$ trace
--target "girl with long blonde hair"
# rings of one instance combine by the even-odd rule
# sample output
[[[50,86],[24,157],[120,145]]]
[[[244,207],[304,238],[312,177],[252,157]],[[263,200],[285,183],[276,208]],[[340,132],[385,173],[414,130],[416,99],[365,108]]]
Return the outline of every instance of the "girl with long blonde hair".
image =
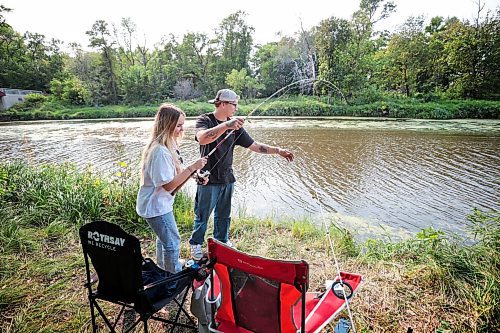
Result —
[[[145,219],[157,236],[156,243],[156,255],[158,265],[167,271],[175,273],[181,270],[182,266],[179,262],[180,250],[180,237],[173,213],[174,194],[187,180],[197,170],[201,169],[206,163],[207,158],[200,158],[183,169],[178,151],[179,140],[182,136],[185,117],[185,113],[179,108],[174,105],[166,103],[160,106],[156,114],[150,140],[143,151],[141,166],[141,182],[137,197],[136,212]]]

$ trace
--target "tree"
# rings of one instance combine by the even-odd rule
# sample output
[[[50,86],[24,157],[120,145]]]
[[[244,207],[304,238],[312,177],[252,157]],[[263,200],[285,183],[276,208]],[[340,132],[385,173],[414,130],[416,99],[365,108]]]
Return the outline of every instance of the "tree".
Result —
[[[314,79],[317,77],[318,65],[318,57],[314,38],[315,32],[314,28],[309,31],[304,30],[301,22],[300,26],[300,31],[298,34],[297,43],[297,65],[295,69],[295,76],[294,74],[296,80],[310,79]],[[312,92],[312,85],[307,85],[301,88],[303,94],[307,90]]]
[[[351,99],[355,98],[368,88],[371,82],[374,57],[381,44],[373,28],[375,23],[386,18],[395,10],[395,6],[392,2],[385,0],[361,0],[359,9],[353,15],[350,21],[333,17],[321,22],[317,30],[315,39],[319,60],[319,75],[321,79],[331,82],[342,91],[346,92],[346,96]]]
[[[433,69],[429,65],[428,38],[424,35],[423,28],[424,21],[423,17],[410,17],[400,29],[397,33],[392,36],[388,45],[384,52],[387,61],[384,70],[387,84],[386,88],[404,93],[406,97],[412,96],[417,92],[425,92],[425,86],[431,76],[429,72]]]
[[[0,4],[0,27],[9,27],[11,26],[7,24],[5,19],[3,15],[3,13],[7,13],[13,10],[9,8],[8,8],[3,5]]]
[[[27,80],[27,71],[26,69],[28,61],[27,56],[26,58],[27,50],[23,38],[20,34],[14,31],[8,24],[5,23],[0,26],[0,87],[24,87],[24,81]]]
[[[174,37],[170,35],[170,38],[165,40],[159,45],[157,45],[151,55],[151,60],[148,64],[148,68],[152,71],[153,75],[152,79],[154,80],[156,87],[156,100],[163,100],[166,98],[174,96],[174,87],[180,77],[178,65],[176,61],[175,49],[177,44]]]
[[[348,73],[345,79],[346,91],[349,91],[348,95],[356,96],[363,92],[368,86],[372,77],[373,63],[373,57],[380,45],[378,39],[376,38],[377,34],[374,30],[374,25],[390,16],[396,10],[396,6],[392,1],[384,0],[361,0],[359,9],[353,14],[353,18],[351,22],[351,38],[347,50]]]
[[[94,93],[99,93],[100,101],[107,103],[118,103],[118,96],[117,77],[114,64],[115,60],[115,51],[112,46],[116,43],[111,39],[111,35],[108,29],[108,24],[102,20],[97,20],[93,25],[91,30],[87,31],[86,33],[89,37],[90,42],[89,46],[97,49],[101,51],[101,55],[103,60],[100,75],[103,82],[106,82],[105,90],[99,92],[94,90]]]
[[[63,70],[63,61],[64,57],[61,53],[60,49],[61,41],[53,39],[49,42],[45,42],[45,36],[37,33],[26,32],[24,35],[24,40],[27,51],[26,55],[27,63],[25,69],[27,72],[23,87],[26,89],[42,90],[47,91],[50,85],[50,81],[55,77],[60,76]]]
[[[462,22],[457,20],[451,21],[443,32],[443,60],[449,67],[449,79],[450,81],[448,91],[451,97],[457,98],[491,99],[499,99],[500,81],[500,70],[498,65],[500,62],[500,10],[498,8],[495,14],[487,13],[483,20],[477,18],[473,26],[467,21]]]
[[[277,63],[278,43],[272,42],[257,47],[257,51],[252,59],[252,62],[255,68],[256,77],[260,83],[264,86],[262,93],[264,96],[268,96],[279,89],[282,86],[280,80],[280,74]]]
[[[254,96],[256,91],[263,88],[263,86],[257,82],[257,80],[249,75],[247,75],[247,69],[244,68],[239,71],[234,69],[227,75],[226,80],[226,84],[233,90],[238,94],[244,97],[250,97]]]
[[[240,70],[244,68],[249,68],[250,53],[252,49],[253,41],[252,35],[255,29],[248,25],[245,21],[246,12],[238,11],[223,19],[216,32],[216,38],[218,57],[216,67],[215,80],[216,86],[220,87],[224,84],[226,75],[230,73],[232,69]]]
[[[199,88],[210,95],[216,87],[213,81],[215,66],[215,49],[213,43],[206,34],[198,33],[188,33],[183,36],[182,42],[179,44],[176,43],[173,51],[180,78],[187,80],[193,85],[193,89],[196,90]]]
[[[316,31],[315,41],[319,60],[319,77],[323,80],[330,82],[338,86],[341,91],[345,91],[350,89],[347,79],[348,75],[350,75],[352,70],[349,65],[349,55],[348,51],[352,35],[351,30],[350,22],[344,19],[334,17],[321,21]]]
[[[179,99],[185,100],[195,98],[202,96],[202,95],[201,91],[197,90],[194,85],[192,81],[188,79],[183,78],[179,80],[178,80],[174,87],[174,96]]]
[[[68,59],[66,63],[66,69],[69,74],[78,78],[87,91],[89,91],[88,103],[94,105],[98,104],[102,102],[102,91],[104,91],[107,84],[101,76],[102,58],[98,53],[92,52],[86,52],[82,50],[81,45],[74,43],[70,43],[69,45],[74,56]]]
[[[47,43],[43,35],[34,33],[26,32],[23,36],[13,30],[12,27],[4,22],[0,27],[0,86],[25,89],[42,90],[48,90],[50,81],[55,77],[59,76],[63,68],[63,56],[59,49],[60,41],[54,40]]]
[[[136,24],[129,18],[122,18],[120,28],[113,26],[113,31],[116,41],[118,45],[118,51],[119,59],[122,58],[125,60],[122,65],[122,67],[130,66],[134,66],[136,61],[135,58],[133,43],[134,36],[137,29]]]

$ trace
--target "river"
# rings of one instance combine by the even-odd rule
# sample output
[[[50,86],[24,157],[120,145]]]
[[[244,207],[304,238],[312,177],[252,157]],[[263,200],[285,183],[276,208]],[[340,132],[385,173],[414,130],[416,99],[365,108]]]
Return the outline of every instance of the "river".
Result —
[[[238,146],[235,151],[237,183],[233,205],[234,215],[265,217],[294,220],[304,218],[347,226],[356,235],[383,235],[393,238],[403,237],[428,227],[465,234],[466,217],[474,208],[499,210],[500,170],[500,120],[451,120],[445,121],[411,120],[288,118],[257,117],[246,123],[245,128],[256,141],[288,148],[295,153],[296,159],[292,164],[279,157],[253,153]],[[34,164],[72,162],[82,167],[90,165],[108,175],[117,171],[117,161],[125,161],[137,171],[141,150],[148,138],[152,123],[150,119],[135,119],[0,123],[0,159],[5,160],[22,159]],[[194,118],[186,120],[186,134],[182,144],[184,159],[191,162],[198,154],[198,147],[194,139]],[[195,187],[192,182],[186,189],[193,195]]]

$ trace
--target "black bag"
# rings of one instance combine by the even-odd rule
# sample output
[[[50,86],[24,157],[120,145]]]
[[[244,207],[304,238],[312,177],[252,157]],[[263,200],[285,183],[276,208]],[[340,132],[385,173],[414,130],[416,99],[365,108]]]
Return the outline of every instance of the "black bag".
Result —
[[[142,277],[144,286],[161,280],[169,277],[174,274],[169,272],[165,271],[159,268],[151,259],[147,258],[143,260],[142,269]],[[157,300],[163,298],[171,297],[176,292],[177,286],[177,281],[172,281],[172,282],[152,288],[147,291],[149,297],[153,300]]]

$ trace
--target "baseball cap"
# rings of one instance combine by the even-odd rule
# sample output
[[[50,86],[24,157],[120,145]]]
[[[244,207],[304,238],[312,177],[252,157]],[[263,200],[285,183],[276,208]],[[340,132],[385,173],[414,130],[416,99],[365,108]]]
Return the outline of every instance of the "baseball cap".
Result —
[[[209,100],[208,102],[212,104],[213,104],[220,101],[221,102],[228,102],[237,103],[239,99],[239,96],[233,91],[229,89],[222,89],[217,92],[215,99]]]

